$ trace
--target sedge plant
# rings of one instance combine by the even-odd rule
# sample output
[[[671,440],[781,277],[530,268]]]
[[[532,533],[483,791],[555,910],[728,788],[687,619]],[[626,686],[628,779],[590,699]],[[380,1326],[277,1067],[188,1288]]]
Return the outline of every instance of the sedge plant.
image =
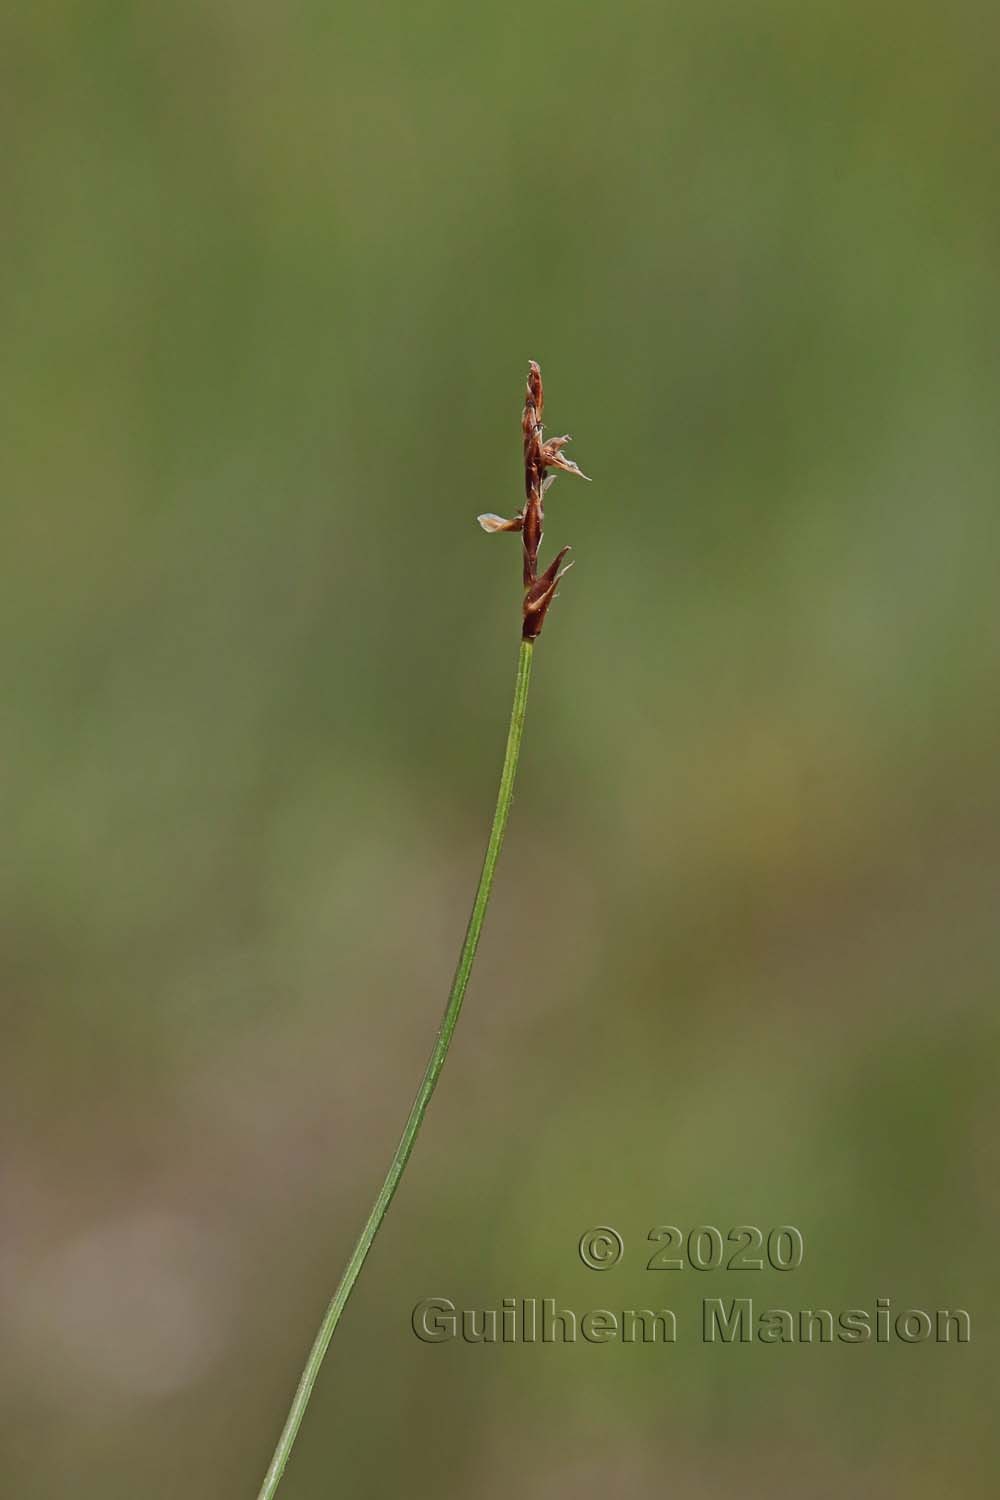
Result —
[[[431,1054],[385,1178],[319,1326],[257,1499],[272,1500],[279,1487],[329,1344],[404,1172],[446,1058],[455,1031],[480,938],[511,805],[523,731],[534,649],[560,580],[571,565],[562,566],[569,547],[563,547],[544,571],[538,572],[538,554],[543,532],[543,497],[556,476],[549,469],[587,477],[562,451],[570,440],[567,435],[546,440],[542,434],[543,388],[539,364],[530,362],[522,424],[525,477],[525,503],[510,520],[488,513],[477,518],[485,532],[520,532],[523,546],[523,581],[522,630],[510,723],[496,804],[484,860],[452,985]]]

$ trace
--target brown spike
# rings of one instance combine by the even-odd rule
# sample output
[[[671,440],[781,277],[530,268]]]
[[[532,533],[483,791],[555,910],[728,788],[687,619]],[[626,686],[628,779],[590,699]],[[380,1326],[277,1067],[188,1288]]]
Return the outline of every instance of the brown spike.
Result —
[[[525,502],[523,510],[510,521],[489,513],[479,517],[479,523],[487,532],[521,531],[523,547],[523,583],[525,591],[523,609],[523,634],[525,639],[534,640],[539,634],[559,581],[568,569],[559,567],[569,547],[562,548],[548,568],[538,576],[538,553],[542,541],[544,522],[543,496],[555,478],[547,469],[553,469],[587,478],[575,463],[564,456],[562,450],[571,441],[567,434],[544,442],[542,423],[544,393],[540,368],[537,362],[530,361],[522,425],[525,477]]]

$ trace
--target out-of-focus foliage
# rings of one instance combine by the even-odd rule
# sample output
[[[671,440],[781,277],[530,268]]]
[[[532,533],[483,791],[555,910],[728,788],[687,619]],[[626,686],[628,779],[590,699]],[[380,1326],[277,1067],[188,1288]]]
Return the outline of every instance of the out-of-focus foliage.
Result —
[[[998,1455],[988,1327],[995,1209],[1000,729],[997,549],[1000,204],[996,192],[998,12],[981,4],[687,0],[532,4],[16,3],[2,20],[3,767],[0,1331],[5,1491],[19,1500],[238,1500],[255,1492],[305,1350],[394,1143],[443,1003],[492,809],[520,619],[517,539],[482,536],[474,516],[519,505],[519,410],[527,359],[543,364],[550,420],[594,482],[551,491],[544,557],[568,540],[577,559],[539,645],[520,791],[467,1013],[409,1174],[339,1333],[286,1481],[287,1498],[637,1496],[979,1495]],[[970,1346],[704,1347],[695,1334],[698,1300],[718,1294],[785,1306],[966,1306],[974,1319]],[[431,1294],[474,1308],[535,1295],[581,1309],[672,1304],[683,1328],[675,1348],[425,1346],[409,1331],[410,1308]],[[799,1224],[806,1262],[786,1275],[644,1271],[652,1225]],[[626,1236],[623,1265],[596,1276],[575,1255],[581,1230],[606,1221]]]

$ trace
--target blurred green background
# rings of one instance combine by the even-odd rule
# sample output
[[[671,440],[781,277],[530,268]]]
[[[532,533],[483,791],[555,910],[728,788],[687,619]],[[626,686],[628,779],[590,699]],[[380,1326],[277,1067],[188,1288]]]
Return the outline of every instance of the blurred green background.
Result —
[[[509,709],[520,613],[518,541],[481,534],[474,516],[520,505],[519,417],[527,359],[542,362],[550,433],[570,430],[590,487],[561,478],[549,498],[543,560],[568,541],[576,559],[538,649],[519,792],[467,1011],[410,1170],[336,1339],[281,1495],[541,1497],[991,1494],[998,1453],[991,1331],[997,1147],[1000,632],[996,607],[1000,279],[995,6],[711,0],[462,5],[14,2],[2,24],[3,766],[0,1330],[5,1493],[23,1500],[238,1500],[255,1494],[308,1344],[390,1155],[439,1018],[483,850]],[[410,1332],[412,1304],[434,1294],[475,1309],[536,1295],[576,1309],[672,1305],[682,1326],[676,1347],[425,1347]],[[969,1308],[970,1346],[705,1347],[696,1336],[700,1298],[738,1295],[780,1306]],[[795,1273],[648,1273],[650,1227],[798,1224],[806,1259]],[[581,1231],[607,1222],[625,1236],[623,1264],[599,1276],[576,1257]]]

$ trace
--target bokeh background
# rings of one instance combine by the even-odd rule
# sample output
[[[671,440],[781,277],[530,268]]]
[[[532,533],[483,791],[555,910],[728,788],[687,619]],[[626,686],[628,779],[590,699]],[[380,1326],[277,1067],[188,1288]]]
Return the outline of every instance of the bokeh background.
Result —
[[[255,1494],[305,1351],[392,1150],[440,1015],[478,870],[502,752],[519,628],[518,542],[480,533],[474,516],[520,504],[519,416],[527,359],[542,362],[551,432],[570,430],[591,486],[561,478],[548,500],[545,553],[572,541],[577,561],[538,647],[520,791],[462,1027],[411,1167],[337,1337],[281,1494],[448,1497],[985,1495],[1000,1452],[994,1413],[1000,839],[997,566],[1000,201],[997,192],[997,9],[981,4],[694,0],[468,5],[14,0],[2,20],[3,764],[0,1332],[5,1492],[22,1500],[238,1500]],[[477,1308],[549,1295],[575,1310],[671,1305],[682,1325],[676,1347],[426,1347],[409,1330],[412,1304],[434,1294]],[[696,1332],[700,1298],[739,1294],[763,1306],[967,1307],[970,1346],[704,1347]],[[651,1227],[797,1224],[806,1258],[796,1273],[646,1272]],[[581,1231],[606,1222],[626,1239],[622,1265],[597,1275],[576,1257]]]

